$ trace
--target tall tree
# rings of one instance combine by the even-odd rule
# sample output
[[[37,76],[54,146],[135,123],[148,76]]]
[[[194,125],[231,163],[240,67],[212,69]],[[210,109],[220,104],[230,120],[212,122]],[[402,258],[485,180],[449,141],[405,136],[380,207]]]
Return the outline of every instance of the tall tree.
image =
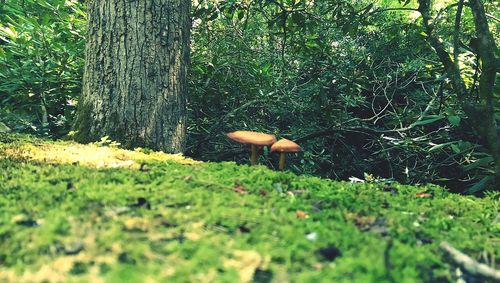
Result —
[[[171,152],[182,152],[185,144],[187,86],[187,67],[189,62],[190,10],[190,0],[125,1],[115,0],[88,0],[88,30],[86,48],[86,60],[82,96],[79,102],[77,116],[74,127],[76,140],[83,142],[96,141],[105,135],[127,147],[144,147]]]
[[[497,67],[497,60],[495,56],[496,44],[488,25],[487,17],[482,0],[470,0],[466,3],[462,0],[457,3],[458,7],[455,23],[455,43],[458,42],[458,33],[460,26],[460,19],[462,11],[462,5],[466,4],[471,9],[474,20],[475,31],[478,40],[477,49],[481,71],[477,89],[478,93],[478,98],[472,95],[472,92],[468,89],[462,77],[458,62],[458,49],[456,44],[453,56],[447,51],[443,43],[440,39],[434,32],[434,26],[431,11],[432,0],[418,0],[419,4],[418,9],[422,16],[422,21],[427,33],[427,37],[430,44],[434,49],[442,64],[464,111],[470,120],[474,129],[480,137],[493,158],[495,174],[495,183],[500,182],[500,131],[497,125],[495,112],[500,108],[498,97],[495,97],[494,88],[496,79]],[[477,86],[473,85],[470,87],[474,88]]]

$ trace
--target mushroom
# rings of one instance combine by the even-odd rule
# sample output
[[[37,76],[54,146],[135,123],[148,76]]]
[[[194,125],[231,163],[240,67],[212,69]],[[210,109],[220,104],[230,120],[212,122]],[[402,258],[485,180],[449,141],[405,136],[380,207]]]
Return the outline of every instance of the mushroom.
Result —
[[[286,157],[286,153],[289,152],[297,152],[301,151],[301,147],[299,145],[292,141],[287,139],[281,139],[281,140],[273,144],[270,151],[272,152],[277,151],[275,152],[280,152],[279,169],[281,171],[283,171],[285,167]]]
[[[274,135],[268,134],[249,131],[237,131],[226,134],[229,138],[239,143],[246,144],[251,144],[251,164],[256,166],[257,162],[258,151],[258,146],[267,146],[271,145],[276,142],[276,138]]]

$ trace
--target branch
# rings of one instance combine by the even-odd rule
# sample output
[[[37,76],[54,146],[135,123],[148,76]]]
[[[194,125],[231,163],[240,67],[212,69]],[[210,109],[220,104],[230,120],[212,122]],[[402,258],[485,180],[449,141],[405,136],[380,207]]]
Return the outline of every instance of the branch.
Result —
[[[402,7],[400,8],[387,8],[379,9],[375,10],[370,13],[371,14],[379,13],[389,11],[416,11],[418,12],[419,10],[415,8],[410,8]]]
[[[477,34],[479,41],[478,54],[481,58],[482,64],[482,70],[480,78],[479,91],[482,99],[483,99],[489,104],[493,104],[492,100],[493,96],[492,94],[495,82],[496,70],[495,62],[496,63],[495,53],[496,47],[495,41],[490,31],[482,2],[478,0],[471,0],[470,4],[475,24]]]
[[[498,22],[500,21],[500,19],[495,17],[494,15],[488,13],[484,14],[489,18]]]
[[[459,38],[460,32],[460,27],[462,12],[463,8],[464,0],[460,0],[458,3],[456,15],[455,20],[454,36],[453,53],[453,59],[455,64],[458,69],[459,67],[458,57],[459,55],[459,46],[460,36]]]
[[[496,282],[500,282],[500,271],[494,269],[484,264],[478,262],[456,249],[446,242],[441,242],[439,247],[449,255],[457,265],[458,265],[464,270],[468,272],[469,274],[479,276],[490,279]]]
[[[488,148],[494,159],[495,167],[496,182],[500,182],[500,141],[499,143],[500,134],[495,117],[495,109],[500,106],[494,91],[497,71],[497,58],[495,57],[496,43],[489,28],[486,14],[482,1],[478,0],[469,0],[474,20],[476,33],[479,39],[478,54],[482,64],[481,74],[479,78],[479,82],[478,91],[480,100],[476,106],[477,114],[477,128],[479,133],[481,133],[486,141]]]
[[[326,130],[315,132],[296,139],[294,141],[298,143],[299,143],[317,138],[321,137],[330,136],[335,134],[339,132],[354,132],[363,134],[368,135],[374,135],[382,132],[373,129],[360,127],[356,127],[358,128],[334,128],[336,129],[331,128]]]
[[[450,56],[444,47],[442,42],[433,34],[434,27],[432,22],[433,21],[430,15],[430,0],[419,0],[419,10],[422,16],[423,25],[425,27],[429,43],[435,50],[437,55],[444,66],[447,74],[452,84],[454,89],[458,95],[461,100],[465,100],[467,89],[465,84],[461,77],[460,71],[452,60]]]
[[[320,137],[329,136],[333,135],[338,132],[352,132],[359,133],[367,135],[376,135],[392,133],[399,133],[407,131],[412,129],[418,125],[417,122],[421,121],[427,114],[431,109],[434,103],[438,96],[434,96],[429,102],[426,108],[421,114],[419,118],[414,122],[408,126],[395,129],[385,130],[379,130],[366,127],[360,127],[346,128],[337,126],[337,128],[331,127],[325,130],[315,132],[299,138],[294,141],[298,143]]]

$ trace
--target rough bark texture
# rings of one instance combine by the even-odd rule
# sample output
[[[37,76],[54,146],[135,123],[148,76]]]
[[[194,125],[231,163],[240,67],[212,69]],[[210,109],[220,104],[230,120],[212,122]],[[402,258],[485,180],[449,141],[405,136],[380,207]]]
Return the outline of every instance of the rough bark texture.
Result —
[[[127,147],[144,147],[171,152],[182,152],[185,144],[187,83],[186,77],[189,60],[190,0],[88,0],[89,22],[87,39],[85,72],[83,80],[83,93],[79,102],[77,116],[74,128],[76,132],[75,139],[82,142],[96,141],[105,135]]]

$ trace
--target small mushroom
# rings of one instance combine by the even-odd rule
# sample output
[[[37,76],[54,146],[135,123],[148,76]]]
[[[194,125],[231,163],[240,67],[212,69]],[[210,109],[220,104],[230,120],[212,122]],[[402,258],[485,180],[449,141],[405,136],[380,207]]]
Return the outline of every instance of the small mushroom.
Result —
[[[273,144],[270,151],[275,153],[275,151],[280,153],[279,170],[283,171],[285,167],[286,157],[286,153],[289,152],[299,152],[301,151],[301,147],[299,145],[292,141],[287,139],[281,139],[281,140]]]
[[[276,142],[276,138],[274,135],[268,134],[249,131],[237,131],[226,134],[229,138],[239,143],[246,144],[251,144],[251,165],[257,165],[258,149],[259,146],[267,146],[271,145]]]

